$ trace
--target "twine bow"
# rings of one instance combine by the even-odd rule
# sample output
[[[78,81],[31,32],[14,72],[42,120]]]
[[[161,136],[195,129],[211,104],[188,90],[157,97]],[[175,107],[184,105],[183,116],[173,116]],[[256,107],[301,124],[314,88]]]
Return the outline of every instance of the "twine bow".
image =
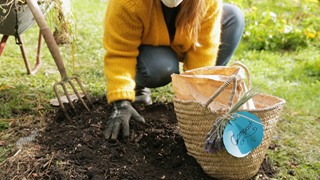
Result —
[[[260,89],[260,85],[257,85],[253,87],[243,95],[235,105],[229,110],[227,114],[222,117],[218,117],[210,130],[207,135],[204,144],[204,149],[208,152],[214,154],[215,154],[217,150],[221,150],[226,148],[225,147],[223,141],[223,133],[226,126],[229,122],[231,118],[233,120],[235,118],[233,115],[239,108],[249,100],[260,93],[261,92],[256,92]],[[249,120],[253,120],[251,119],[249,118]]]

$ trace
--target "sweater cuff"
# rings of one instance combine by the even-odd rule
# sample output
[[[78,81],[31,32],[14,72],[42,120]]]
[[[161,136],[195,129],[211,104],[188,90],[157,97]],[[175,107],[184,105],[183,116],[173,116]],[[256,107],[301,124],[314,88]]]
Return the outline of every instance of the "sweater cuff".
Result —
[[[136,101],[135,100],[135,91],[114,91],[116,92],[107,93],[107,99],[109,104],[110,104],[115,101],[120,100],[128,100],[132,102]]]

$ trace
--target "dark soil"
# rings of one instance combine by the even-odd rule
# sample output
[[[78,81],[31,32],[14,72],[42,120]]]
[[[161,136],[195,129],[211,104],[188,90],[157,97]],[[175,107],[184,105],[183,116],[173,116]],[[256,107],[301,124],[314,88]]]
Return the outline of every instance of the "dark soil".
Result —
[[[190,180],[209,180],[213,178],[207,176],[193,157],[188,155],[183,139],[179,134],[180,130],[177,124],[177,120],[174,110],[173,103],[156,103],[148,106],[133,104],[134,108],[145,118],[146,124],[140,124],[133,121],[130,122],[131,134],[130,138],[124,140],[120,135],[117,141],[109,141],[105,139],[103,132],[112,108],[107,102],[104,96],[99,98],[93,98],[95,107],[93,111],[87,112],[80,103],[76,106],[81,115],[74,116],[71,122],[66,119],[62,111],[50,117],[43,131],[38,133],[35,143],[39,146],[38,153],[30,166],[25,171],[29,179],[52,179],[101,180],[108,179],[113,180],[122,179],[164,179],[177,180],[181,179]],[[265,159],[257,175],[262,179],[268,179],[273,176],[276,172],[270,165],[270,163]],[[9,177],[9,173],[5,174]]]

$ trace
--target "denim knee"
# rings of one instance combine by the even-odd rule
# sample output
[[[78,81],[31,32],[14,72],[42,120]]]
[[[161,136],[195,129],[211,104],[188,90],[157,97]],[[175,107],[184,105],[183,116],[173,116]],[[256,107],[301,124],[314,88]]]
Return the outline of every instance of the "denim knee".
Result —
[[[229,26],[233,26],[238,29],[233,29],[236,30],[243,30],[243,29],[245,25],[245,19],[244,15],[242,11],[238,6],[230,4],[224,3],[223,6],[223,15],[222,24],[222,28],[226,28]]]
[[[216,65],[219,66],[223,66],[227,65],[227,64],[233,55],[242,37],[243,32],[245,24],[245,20],[244,15],[240,8],[237,6],[229,4],[224,3],[223,6],[222,26],[221,29],[222,30],[221,35],[221,44],[219,48],[218,56]]]
[[[171,82],[171,75],[174,73],[179,75],[179,63],[177,55],[175,51],[171,47],[167,46],[159,46],[141,45],[139,48],[139,55],[137,58],[137,62],[136,75],[135,80],[138,85],[151,88],[154,88],[166,85]]]

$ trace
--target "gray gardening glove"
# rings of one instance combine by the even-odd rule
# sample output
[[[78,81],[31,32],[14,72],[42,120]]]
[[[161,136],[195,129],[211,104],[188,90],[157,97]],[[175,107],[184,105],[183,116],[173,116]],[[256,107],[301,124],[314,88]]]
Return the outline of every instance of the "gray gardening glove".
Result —
[[[137,111],[132,107],[130,102],[127,100],[120,100],[112,103],[113,107],[113,110],[107,124],[107,126],[104,132],[106,140],[107,139],[109,139],[111,135],[111,139],[113,140],[117,139],[120,129],[121,127],[122,129],[123,135],[124,137],[128,137],[130,133],[129,121],[131,118],[137,121],[138,122],[145,123],[145,121],[143,117],[139,115]]]

